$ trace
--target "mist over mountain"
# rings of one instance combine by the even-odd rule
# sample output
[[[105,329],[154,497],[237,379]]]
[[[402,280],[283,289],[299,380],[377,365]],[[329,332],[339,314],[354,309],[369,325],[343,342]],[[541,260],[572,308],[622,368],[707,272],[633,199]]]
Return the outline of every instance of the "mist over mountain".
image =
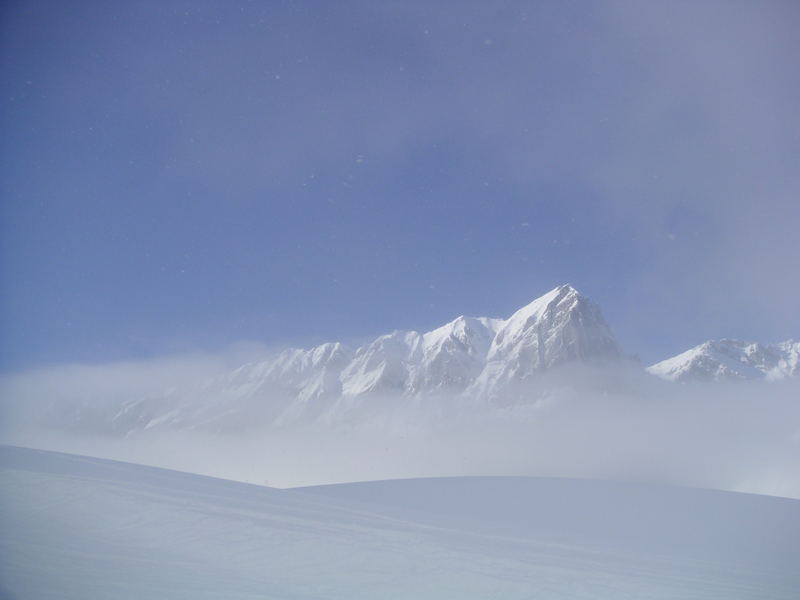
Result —
[[[359,417],[359,413],[379,411],[390,398],[395,402],[444,402],[444,398],[459,398],[466,404],[477,402],[501,405],[530,400],[531,385],[546,372],[570,365],[607,365],[621,360],[621,351],[599,308],[569,285],[561,285],[523,307],[506,319],[461,316],[429,332],[395,331],[353,350],[340,343],[328,343],[309,349],[288,349],[269,359],[248,363],[226,373],[177,388],[119,402],[86,398],[70,408],[66,402],[57,413],[63,427],[84,430],[98,430],[123,435],[154,429],[240,430],[268,426],[287,427],[297,423],[332,422]]]
[[[394,331],[354,349],[336,341],[308,349],[289,349],[231,368],[229,362],[186,358],[125,365],[70,367],[26,373],[2,379],[0,442],[119,459],[257,483],[288,486],[403,477],[500,474],[600,478],[671,483],[800,497],[800,488],[795,473],[800,462],[797,343],[774,346],[714,341],[646,369],[621,350],[599,307],[566,284],[552,290],[505,318],[461,317],[428,332]]]
[[[625,599],[796,600],[800,581],[800,274],[795,261],[800,228],[799,111],[800,2],[635,2],[476,2],[179,0],[122,2],[38,0],[0,4],[1,173],[0,182],[0,600],[77,600],[291,598],[310,600]]]

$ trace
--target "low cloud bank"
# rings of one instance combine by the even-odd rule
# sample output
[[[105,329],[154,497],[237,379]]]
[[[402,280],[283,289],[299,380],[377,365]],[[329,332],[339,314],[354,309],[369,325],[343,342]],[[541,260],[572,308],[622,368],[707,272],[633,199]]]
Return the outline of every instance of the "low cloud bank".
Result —
[[[282,428],[256,427],[237,432],[161,429],[120,436],[83,431],[79,433],[59,427],[52,414],[65,415],[89,403],[117,403],[162,391],[166,385],[188,385],[227,362],[204,359],[174,359],[98,367],[63,367],[3,378],[0,442],[129,461],[279,487],[406,477],[481,475],[521,475],[610,479],[696,486],[800,498],[800,381],[682,385],[666,383],[630,367],[598,369],[576,368],[548,374],[530,383],[526,394],[517,389],[514,401],[491,405],[458,397],[365,399],[363,407],[332,423],[299,425]]]

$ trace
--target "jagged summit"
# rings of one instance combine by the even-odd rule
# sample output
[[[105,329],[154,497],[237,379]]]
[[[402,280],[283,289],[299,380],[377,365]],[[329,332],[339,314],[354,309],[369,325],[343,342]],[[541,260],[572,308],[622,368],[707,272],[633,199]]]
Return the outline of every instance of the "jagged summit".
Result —
[[[567,284],[558,287],[537,298],[527,305],[516,311],[508,320],[509,323],[513,321],[517,322],[529,319],[539,319],[548,309],[554,302],[557,304],[566,300],[581,297],[580,293],[571,285]]]
[[[600,309],[570,285],[563,285],[551,291],[514,313],[499,330],[493,341],[487,357],[489,361],[513,357],[523,369],[542,370],[559,363],[598,357],[619,356],[619,351],[613,335],[603,319]],[[525,354],[532,349],[536,353],[530,357]]]
[[[469,389],[472,394],[491,398],[501,395],[509,384],[527,379],[539,372],[570,362],[588,362],[620,358],[620,352],[616,341],[599,308],[569,285],[562,285],[552,290],[514,313],[498,331],[491,344],[484,369]]]

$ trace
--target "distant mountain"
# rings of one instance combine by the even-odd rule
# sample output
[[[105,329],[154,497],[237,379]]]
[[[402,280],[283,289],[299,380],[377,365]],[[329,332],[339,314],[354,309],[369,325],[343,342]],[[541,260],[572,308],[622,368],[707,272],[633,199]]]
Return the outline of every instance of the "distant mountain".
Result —
[[[648,367],[648,371],[665,379],[675,381],[765,380],[776,380],[800,374],[800,342],[790,340],[774,345],[768,345],[724,339],[717,341],[708,341],[687,351]]]
[[[377,398],[412,398],[460,395],[490,402],[502,397],[520,383],[558,365],[615,360],[622,354],[598,307],[569,285],[562,285],[518,310],[508,319],[460,317],[430,332],[394,331],[352,351],[340,343],[330,343],[306,350],[289,349],[269,360],[245,365],[192,389],[128,402],[110,418],[114,431],[126,432],[164,426],[223,429],[245,427],[252,424],[282,424],[321,419],[334,419]]]

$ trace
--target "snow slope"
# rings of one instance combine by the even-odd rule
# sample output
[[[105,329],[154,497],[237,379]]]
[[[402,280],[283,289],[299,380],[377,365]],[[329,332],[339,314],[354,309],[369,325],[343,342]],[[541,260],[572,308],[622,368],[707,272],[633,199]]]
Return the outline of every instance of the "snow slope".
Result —
[[[774,345],[764,345],[756,343],[724,339],[717,341],[708,341],[687,351],[648,367],[648,371],[665,379],[675,381],[761,380],[776,380],[800,374],[800,342],[790,340]]]
[[[0,447],[0,566],[1,596],[17,600],[197,599],[456,599],[485,598],[590,599],[795,599],[800,588],[800,501],[715,491],[590,481],[504,477],[405,480],[278,490],[112,461],[10,447]]]

